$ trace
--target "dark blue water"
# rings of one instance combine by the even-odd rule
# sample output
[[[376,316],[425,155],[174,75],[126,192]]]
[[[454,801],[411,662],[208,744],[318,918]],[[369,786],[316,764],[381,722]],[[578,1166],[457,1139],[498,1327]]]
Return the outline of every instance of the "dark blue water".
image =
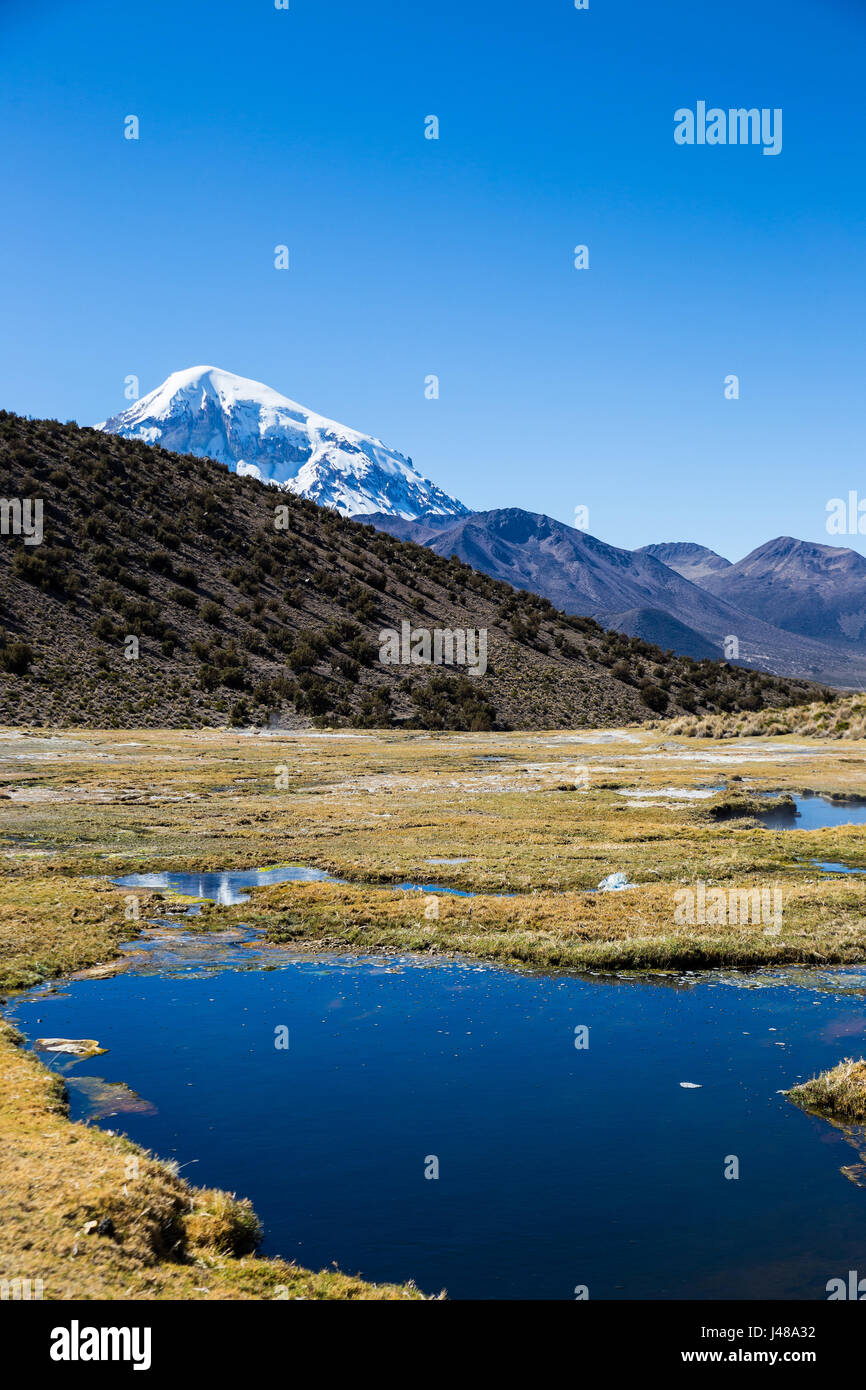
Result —
[[[757,818],[766,826],[775,830],[796,829],[812,829],[851,824],[866,824],[866,799],[835,801],[829,798],[811,794],[794,797],[795,809],[781,808],[760,813]]]
[[[839,1173],[859,1157],[840,1132],[791,1106],[777,1091],[864,1048],[866,973],[835,971],[715,977],[678,984],[672,976],[645,980],[524,973],[470,963],[342,957],[300,958],[174,930],[134,968],[116,978],[73,982],[56,995],[41,991],[15,1004],[14,1019],[30,1037],[96,1037],[108,1054],[78,1062],[50,1059],[68,1077],[98,1077],[133,1088],[157,1113],[122,1113],[99,1121],[178,1163],[193,1183],[223,1187],[250,1197],[267,1228],[264,1250],[318,1269],[331,1263],[380,1281],[413,1279],[428,1293],[446,1288],[451,1297],[569,1299],[582,1283],[593,1298],[823,1298],[827,1280],[864,1265],[866,1193]],[[92,1114],[93,1081],[85,1093],[72,1089],[72,1116]],[[589,1049],[575,1050],[575,1027],[589,1027]],[[289,1051],[274,1048],[275,1028],[289,1028]],[[739,1157],[740,1179],[723,1177],[728,1155]],[[439,1180],[424,1179],[425,1162],[437,1156]]]

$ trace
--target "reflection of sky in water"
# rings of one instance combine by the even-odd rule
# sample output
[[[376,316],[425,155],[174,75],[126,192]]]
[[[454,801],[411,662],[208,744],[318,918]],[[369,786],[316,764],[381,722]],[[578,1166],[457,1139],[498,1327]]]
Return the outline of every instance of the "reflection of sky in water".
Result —
[[[796,809],[784,808],[773,809],[759,814],[758,819],[766,826],[775,830],[794,829],[812,829],[850,824],[866,824],[866,799],[847,801],[837,801],[826,797],[800,795],[793,798]]]
[[[866,874],[866,869],[857,867],[850,866],[838,861],[823,861],[815,859],[809,862],[813,865],[821,869],[825,872],[833,874],[855,874],[857,875]]]
[[[323,870],[298,865],[265,870],[206,872],[163,872],[129,875],[111,880],[117,885],[122,887],[158,890],[190,897],[206,898],[224,906],[241,904],[249,901],[249,895],[244,889],[284,882],[325,882],[346,885],[346,880],[340,879]],[[358,884],[363,888],[447,894],[463,897],[476,896],[471,892],[435,883],[417,883],[413,881],[403,881],[396,884]],[[431,863],[458,863],[467,861],[442,859]],[[491,896],[508,897],[512,894],[492,894]]]
[[[117,886],[158,890],[194,897],[206,898],[225,906],[235,905],[249,901],[249,896],[243,889],[283,882],[339,882],[324,870],[300,866],[285,866],[266,870],[203,872],[161,872],[129,875],[112,880]]]

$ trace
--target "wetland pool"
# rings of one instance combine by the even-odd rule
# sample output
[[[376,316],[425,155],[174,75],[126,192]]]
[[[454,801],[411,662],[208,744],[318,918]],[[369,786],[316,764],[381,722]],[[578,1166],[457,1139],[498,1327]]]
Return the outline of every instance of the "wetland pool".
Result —
[[[376,1281],[414,1280],[425,1291],[461,1299],[573,1298],[583,1284],[592,1299],[825,1299],[827,1280],[866,1266],[866,1190],[856,1183],[864,1140],[794,1108],[779,1091],[863,1048],[866,971],[839,969],[591,977],[418,956],[303,954],[264,947],[254,931],[197,934],[162,918],[120,975],[42,987],[14,1001],[9,1016],[29,1038],[95,1038],[107,1052],[88,1058],[39,1053],[68,1082],[72,1116],[122,1131],[163,1158],[174,1159],[188,1180],[249,1196],[265,1226],[264,1251],[315,1269],[331,1264]],[[724,1177],[736,1156],[740,1178]],[[274,1044],[287,1028],[288,1049]],[[426,1178],[436,1157],[440,1176]]]

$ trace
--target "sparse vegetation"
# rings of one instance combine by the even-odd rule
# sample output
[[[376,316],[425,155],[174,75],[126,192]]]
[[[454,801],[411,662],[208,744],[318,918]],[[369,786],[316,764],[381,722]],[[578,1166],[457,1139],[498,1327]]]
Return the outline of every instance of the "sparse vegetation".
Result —
[[[688,737],[723,739],[747,737],[780,737],[791,734],[800,737],[855,740],[866,738],[866,695],[843,695],[828,691],[821,700],[785,707],[766,708],[750,713],[680,717],[669,724],[670,734]]]
[[[861,1124],[866,1122],[866,1060],[849,1058],[842,1061],[835,1067],[787,1091],[788,1098],[802,1108],[816,1112],[836,1121]]]

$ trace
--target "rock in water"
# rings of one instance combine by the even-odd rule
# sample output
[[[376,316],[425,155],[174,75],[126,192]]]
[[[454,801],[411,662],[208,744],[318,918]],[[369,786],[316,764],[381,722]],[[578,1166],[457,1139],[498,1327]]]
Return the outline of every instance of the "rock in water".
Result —
[[[102,1049],[96,1040],[88,1039],[42,1038],[36,1040],[34,1045],[38,1050],[56,1053],[66,1053],[78,1056],[90,1056],[102,1054],[108,1049]]]

